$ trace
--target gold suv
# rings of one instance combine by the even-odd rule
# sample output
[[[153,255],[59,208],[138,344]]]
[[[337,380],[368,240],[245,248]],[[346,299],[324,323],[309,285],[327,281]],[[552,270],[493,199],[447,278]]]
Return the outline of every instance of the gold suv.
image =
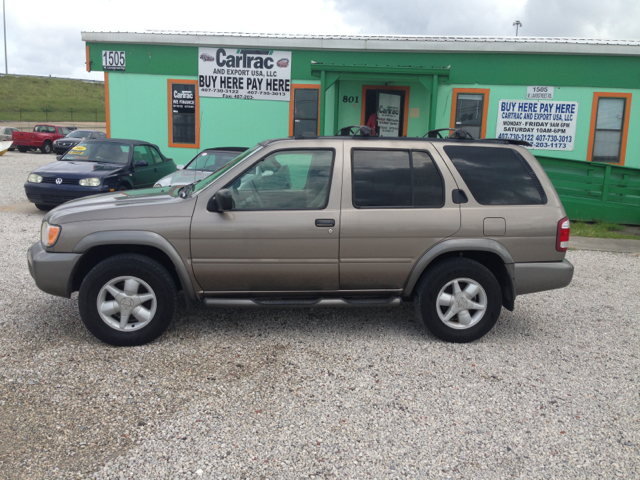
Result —
[[[68,202],[48,213],[43,220],[41,241],[29,248],[29,268],[39,288],[51,294],[68,297],[77,290],[82,321],[97,338],[114,345],[140,345],[154,340],[166,329],[176,311],[178,291],[182,291],[188,303],[200,302],[209,307],[309,306],[372,306],[389,307],[414,301],[422,323],[437,337],[452,342],[470,342],[486,334],[497,321],[502,307],[512,310],[517,295],[564,287],[572,280],[573,266],[564,259],[569,237],[569,222],[553,186],[535,158],[523,147],[505,140],[431,139],[355,137],[325,137],[309,139],[281,139],[264,142],[245,152],[206,178],[190,185],[103,194]]]

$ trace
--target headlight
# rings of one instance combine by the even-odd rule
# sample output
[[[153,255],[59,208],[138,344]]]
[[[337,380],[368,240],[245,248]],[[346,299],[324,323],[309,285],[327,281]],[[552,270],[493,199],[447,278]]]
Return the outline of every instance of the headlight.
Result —
[[[42,225],[41,230],[41,241],[44,246],[49,247],[53,246],[56,242],[58,238],[62,227],[48,224],[45,220]]]
[[[39,175],[31,173],[28,177],[28,182],[31,183],[41,183],[43,179],[43,177]]]
[[[92,178],[88,178],[82,179],[79,181],[79,185],[83,186],[94,187],[100,186],[101,183],[100,178],[94,178],[96,177]]]
[[[163,186],[159,183],[157,183],[153,186],[154,188],[158,187],[162,187]]]

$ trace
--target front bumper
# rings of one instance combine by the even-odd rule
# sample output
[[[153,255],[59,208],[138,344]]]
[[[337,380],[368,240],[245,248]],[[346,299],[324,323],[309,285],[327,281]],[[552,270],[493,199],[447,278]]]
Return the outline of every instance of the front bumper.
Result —
[[[54,153],[59,154],[63,154],[67,152],[68,150],[72,148],[72,146],[58,146],[54,145],[52,148]]]
[[[57,206],[71,200],[88,196],[109,192],[110,188],[103,185],[96,187],[85,187],[78,185],[59,185],[48,183],[31,183],[27,182],[24,186],[26,195],[29,201],[36,204],[51,205]]]
[[[519,295],[561,288],[565,287],[570,284],[574,271],[574,266],[566,259],[560,262],[518,263],[514,263],[514,270],[516,295]]]
[[[75,267],[82,254],[66,253],[59,253],[47,252],[39,241],[29,248],[27,256],[29,271],[39,289],[49,294],[69,298],[71,294],[72,284],[72,274]]]

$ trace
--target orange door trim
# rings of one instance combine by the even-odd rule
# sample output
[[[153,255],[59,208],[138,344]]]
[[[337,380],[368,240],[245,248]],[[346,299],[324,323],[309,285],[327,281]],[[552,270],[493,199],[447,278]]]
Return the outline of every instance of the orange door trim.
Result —
[[[106,122],[106,130],[107,138],[111,138],[110,125],[110,112],[109,89],[109,78],[108,73],[106,70],[104,73],[105,96],[105,100]]]
[[[409,101],[410,87],[406,86],[396,86],[374,85],[363,85],[362,90],[361,124],[361,125],[365,125],[365,116],[366,96],[367,90],[397,90],[405,92],[404,108],[403,123],[403,129],[402,136],[407,137],[408,125]]]

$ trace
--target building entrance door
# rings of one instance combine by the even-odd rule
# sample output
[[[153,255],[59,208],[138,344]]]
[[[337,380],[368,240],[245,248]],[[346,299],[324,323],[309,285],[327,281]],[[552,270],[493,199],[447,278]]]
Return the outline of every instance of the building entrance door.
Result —
[[[409,87],[363,87],[363,101],[364,124],[373,128],[380,136],[391,137],[406,136]]]

